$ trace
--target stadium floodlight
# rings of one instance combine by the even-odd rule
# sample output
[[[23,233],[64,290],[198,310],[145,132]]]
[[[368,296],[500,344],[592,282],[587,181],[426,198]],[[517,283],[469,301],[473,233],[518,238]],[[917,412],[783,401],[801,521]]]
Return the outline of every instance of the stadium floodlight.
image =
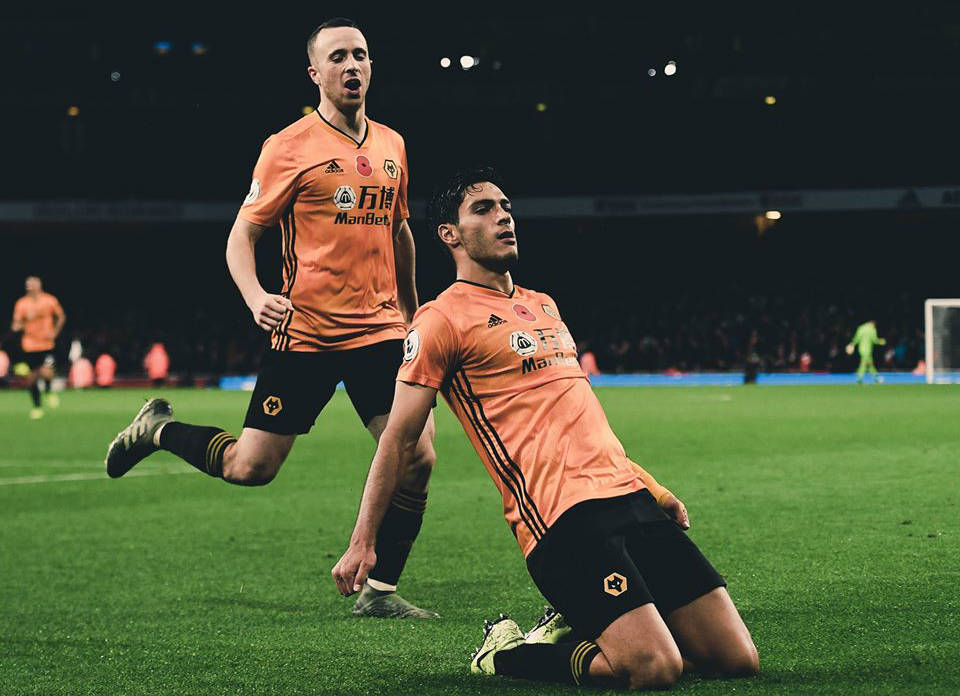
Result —
[[[440,64],[442,68],[449,68],[452,62],[450,58],[445,56],[440,59]]]
[[[667,76],[673,76],[677,71],[677,67],[676,62],[671,60],[666,65],[664,68],[664,74]]]
[[[119,71],[114,71],[110,73],[110,80],[113,82],[117,82],[121,79],[121,75]]]
[[[468,70],[474,66],[476,62],[473,56],[463,55],[460,59],[460,64],[463,70]]]
[[[650,77],[654,77],[656,74],[656,69],[650,67],[647,71],[647,75]]]
[[[775,105],[777,100],[775,96],[771,95],[767,95],[766,97],[765,95],[764,101],[766,105]]]
[[[926,299],[925,304],[925,362],[927,383],[960,383],[960,299]]]
[[[169,54],[173,50],[173,46],[172,42],[166,41],[157,41],[153,43],[153,49],[156,54],[161,55],[165,55]]]
[[[71,117],[75,117],[79,115],[79,108],[74,105],[68,107],[67,111],[67,115]]]
[[[779,220],[782,216],[780,211],[776,210],[769,210],[764,213],[766,219],[771,220]]]

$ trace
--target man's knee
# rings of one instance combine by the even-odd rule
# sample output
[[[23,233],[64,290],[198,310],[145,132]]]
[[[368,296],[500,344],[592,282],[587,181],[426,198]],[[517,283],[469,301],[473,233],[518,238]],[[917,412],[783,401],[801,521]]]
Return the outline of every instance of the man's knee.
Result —
[[[631,656],[621,665],[612,665],[615,671],[623,680],[625,687],[630,690],[643,689],[666,689],[672,687],[678,680],[682,674],[683,666],[682,658],[678,650],[657,652],[643,651]]]
[[[747,641],[747,643],[739,646],[725,655],[713,666],[719,676],[730,677],[746,677],[753,676],[759,673],[759,657],[755,646],[752,641]]]
[[[237,445],[233,445],[234,452],[227,452],[224,458],[223,473],[223,478],[232,483],[253,486],[260,486],[268,484],[275,478],[284,459],[276,453],[261,453],[256,456],[245,456],[240,452],[235,450]]]

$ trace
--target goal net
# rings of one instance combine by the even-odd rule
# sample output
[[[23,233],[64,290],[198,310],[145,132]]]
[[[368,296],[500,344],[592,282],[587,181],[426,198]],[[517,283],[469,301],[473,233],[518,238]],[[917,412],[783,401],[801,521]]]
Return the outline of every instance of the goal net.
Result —
[[[925,303],[925,350],[926,378],[928,383],[960,383],[960,299],[927,299]]]

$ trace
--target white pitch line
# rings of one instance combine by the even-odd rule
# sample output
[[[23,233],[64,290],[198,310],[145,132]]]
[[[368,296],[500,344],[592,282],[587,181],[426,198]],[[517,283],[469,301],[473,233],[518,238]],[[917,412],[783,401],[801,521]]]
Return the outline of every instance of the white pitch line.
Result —
[[[66,468],[83,467],[103,467],[102,461],[95,458],[77,459],[51,459],[39,458],[37,459],[0,459],[0,468],[24,468],[47,467],[62,467]],[[180,463],[179,461],[174,459],[164,460],[155,460],[151,459],[150,465],[176,465]]]
[[[5,478],[0,478],[0,486],[8,485],[76,481],[95,480],[109,480],[105,472],[101,471],[97,473],[83,473]],[[194,469],[186,469],[171,471],[156,471],[152,470],[132,471],[125,475],[125,478],[200,473]]]

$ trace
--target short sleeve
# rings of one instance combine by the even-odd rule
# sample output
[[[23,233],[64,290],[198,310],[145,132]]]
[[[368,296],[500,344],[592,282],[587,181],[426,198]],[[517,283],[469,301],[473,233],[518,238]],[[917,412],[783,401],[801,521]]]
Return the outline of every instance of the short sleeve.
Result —
[[[401,159],[401,169],[398,189],[396,213],[395,216],[397,220],[401,220],[409,218],[408,192],[408,183],[409,179],[408,172],[408,166],[405,145],[401,139],[401,146],[402,150]]]
[[[250,190],[243,203],[238,214],[240,218],[265,227],[270,227],[276,224],[294,198],[300,170],[294,156],[287,143],[276,136],[272,136],[265,141],[255,168]]]
[[[404,344],[403,360],[397,376],[397,380],[440,389],[448,374],[455,369],[459,361],[460,341],[457,332],[443,313],[427,304],[416,313]]]

